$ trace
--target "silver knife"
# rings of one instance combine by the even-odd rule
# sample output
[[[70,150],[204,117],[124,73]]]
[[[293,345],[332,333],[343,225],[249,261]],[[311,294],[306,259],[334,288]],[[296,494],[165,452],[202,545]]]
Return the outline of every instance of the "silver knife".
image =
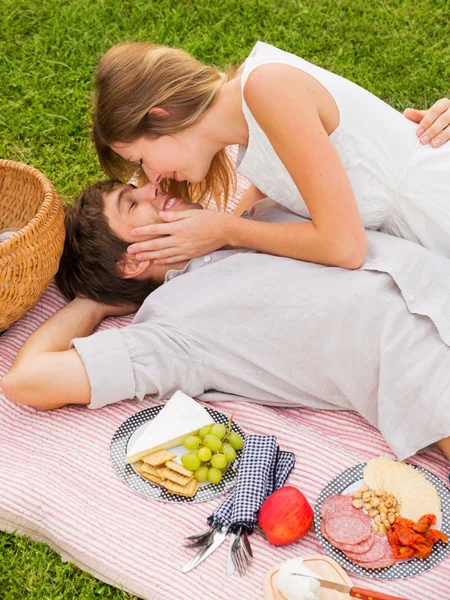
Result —
[[[221,530],[217,530],[214,534],[213,542],[209,545],[203,548],[182,568],[182,572],[186,573],[193,569],[206,559],[208,557],[225,541],[227,532],[227,528],[223,527]]]
[[[235,566],[232,557],[232,550],[233,544],[237,536],[237,534],[236,533],[232,533],[230,539],[228,551],[227,562],[227,572],[229,575],[233,575],[235,571]]]
[[[404,598],[389,595],[375,591],[354,587],[344,584],[327,580],[322,578],[301,573],[291,573],[292,575],[311,578],[317,580],[323,588],[331,589],[339,592],[348,594],[352,597],[361,598],[371,598],[371,600],[407,600]]]
[[[319,582],[322,587],[335,590],[339,592],[346,593],[350,593],[351,587],[345,584],[340,583],[322,579],[319,577],[309,575],[301,573],[291,573],[291,575],[305,577],[312,579],[314,579]]]

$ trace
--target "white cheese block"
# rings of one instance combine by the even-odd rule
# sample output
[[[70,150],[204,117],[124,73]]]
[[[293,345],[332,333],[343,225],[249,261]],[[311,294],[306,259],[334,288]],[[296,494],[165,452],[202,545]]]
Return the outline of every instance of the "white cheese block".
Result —
[[[320,600],[320,582],[314,577],[317,575],[305,566],[301,558],[294,558],[282,564],[275,577],[275,584],[277,588],[287,600]],[[307,576],[304,577],[293,575],[293,573],[299,573]]]
[[[199,404],[181,391],[177,391],[160,411],[156,417],[138,429],[128,443],[126,460],[127,464],[133,463],[154,452],[164,449],[170,449],[183,443],[184,439],[204,426],[215,423],[208,412]]]
[[[380,489],[393,494],[401,506],[400,516],[417,522],[424,514],[435,514],[438,528],[442,517],[440,498],[434,485],[419,471],[407,464],[384,457],[369,460],[364,469],[364,481],[372,489]]]

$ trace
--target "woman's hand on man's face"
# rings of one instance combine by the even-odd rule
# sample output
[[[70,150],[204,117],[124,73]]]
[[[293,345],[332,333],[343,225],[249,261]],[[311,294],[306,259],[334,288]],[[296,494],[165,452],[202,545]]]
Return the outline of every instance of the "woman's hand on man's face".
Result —
[[[229,214],[218,212],[214,210],[188,210],[184,211],[168,211],[159,213],[161,218],[167,222],[140,227],[136,229],[137,238],[148,238],[144,241],[138,241],[127,248],[128,252],[135,255],[138,260],[152,260],[156,264],[171,264],[191,259],[215,251],[228,243],[228,226],[236,217]],[[147,239],[151,236],[155,239]]]
[[[419,125],[416,132],[422,144],[426,144],[430,143],[433,147],[438,147],[450,140],[450,98],[442,98],[426,111],[413,109],[409,108],[404,111],[404,115],[410,120],[415,122]]]

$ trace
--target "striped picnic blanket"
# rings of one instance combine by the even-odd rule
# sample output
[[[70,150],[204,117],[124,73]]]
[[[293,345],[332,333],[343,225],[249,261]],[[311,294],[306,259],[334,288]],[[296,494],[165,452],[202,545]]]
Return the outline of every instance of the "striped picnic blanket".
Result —
[[[0,529],[25,535],[48,544],[67,560],[104,581],[147,600],[183,600],[200,596],[206,600],[234,598],[253,600],[263,598],[263,577],[270,567],[290,558],[323,552],[312,529],[302,541],[286,547],[271,547],[258,532],[251,539],[255,557],[246,577],[228,576],[225,569],[227,544],[222,545],[208,560],[187,575],[181,574],[181,568],[194,553],[182,548],[183,537],[204,527],[208,516],[223,498],[200,504],[170,504],[153,501],[132,491],[115,474],[109,456],[109,447],[112,436],[121,423],[136,412],[155,404],[149,399],[142,402],[126,401],[94,411],[81,407],[71,407],[49,412],[40,412],[32,408],[13,404],[0,391]],[[213,406],[227,414],[236,406],[235,419],[247,433],[274,434],[282,449],[292,450],[296,456],[296,465],[287,482],[302,490],[313,506],[324,485],[343,470],[381,454],[392,455],[377,430],[355,413],[306,409],[278,409],[247,403],[219,403]],[[416,600],[450,597],[450,557],[433,569],[410,580],[387,581],[371,580],[352,575],[353,583]],[[23,342],[36,328],[65,303],[52,284],[35,308],[0,337],[0,377],[6,373]],[[445,481],[448,474],[448,463],[439,452],[433,450],[416,457],[411,462],[426,468]],[[126,325],[131,318],[105,319],[100,328]],[[239,191],[246,185],[241,180]]]

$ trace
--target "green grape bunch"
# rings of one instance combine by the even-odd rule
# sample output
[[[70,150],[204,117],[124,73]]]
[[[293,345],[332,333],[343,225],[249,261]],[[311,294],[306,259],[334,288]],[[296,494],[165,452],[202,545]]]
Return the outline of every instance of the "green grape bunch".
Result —
[[[237,458],[237,451],[241,450],[244,443],[242,437],[231,429],[232,419],[231,417],[227,425],[216,423],[202,427],[199,431],[186,437],[183,444],[188,452],[181,457],[181,461],[184,467],[194,473],[195,479],[199,482],[204,482],[208,481],[213,484],[218,484],[221,480],[224,472],[228,467]]]

